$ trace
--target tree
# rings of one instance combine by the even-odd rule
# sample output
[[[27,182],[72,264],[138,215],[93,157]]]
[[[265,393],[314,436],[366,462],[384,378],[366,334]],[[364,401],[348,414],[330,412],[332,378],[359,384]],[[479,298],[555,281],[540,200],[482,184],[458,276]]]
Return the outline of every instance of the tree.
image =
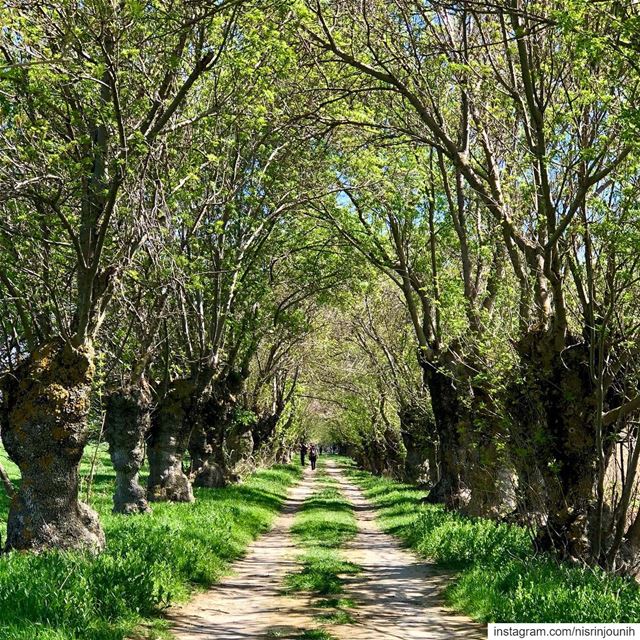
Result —
[[[598,383],[587,362],[616,360],[614,343],[593,343],[595,298],[586,294],[583,278],[595,265],[588,226],[599,219],[602,206],[616,210],[616,218],[626,220],[619,196],[625,171],[634,171],[627,125],[618,111],[634,101],[634,82],[619,93],[620,73],[630,72],[592,38],[584,38],[585,5],[565,5],[562,25],[544,4],[537,12],[519,1],[493,8],[468,4],[401,2],[389,3],[311,2],[303,26],[308,39],[334,61],[387,98],[387,118],[364,124],[431,148],[443,158],[476,195],[493,220],[519,286],[519,336],[515,343],[525,383],[518,391],[528,390],[530,414],[520,409],[513,420],[527,426],[515,436],[519,443],[526,442],[525,455],[519,460],[521,481],[529,482],[535,473],[541,476],[546,527],[539,530],[538,546],[596,562],[602,562],[602,481],[616,431],[608,428],[614,415],[622,419],[638,408],[636,393],[615,394],[615,376]],[[522,468],[522,462],[536,460],[536,472]],[[570,259],[577,242],[577,258]]]
[[[241,2],[206,3],[195,12],[191,3],[145,6],[134,3],[116,5],[99,1],[87,4],[63,3],[44,8],[37,4],[9,3],[3,7],[2,56],[2,158],[0,168],[4,219],[0,239],[0,279],[3,298],[11,300],[4,318],[12,327],[13,348],[8,355],[10,370],[2,379],[2,439],[9,454],[21,469],[22,483],[9,515],[7,547],[20,549],[102,547],[105,541],[96,514],[78,500],[78,464],[87,439],[87,416],[96,360],[95,344],[113,296],[115,283],[145,239],[156,211],[139,206],[145,199],[147,170],[203,77],[215,66],[232,28]]]
[[[512,507],[510,498],[495,480],[498,475],[504,476],[508,462],[496,447],[497,440],[504,439],[494,421],[500,402],[490,385],[490,371],[497,372],[508,360],[490,335],[509,322],[495,305],[503,272],[503,256],[481,207],[475,198],[465,190],[459,176],[451,176],[442,157],[435,153],[407,149],[400,141],[390,150],[380,150],[374,138],[364,154],[361,143],[355,152],[349,150],[351,137],[347,136],[338,171],[342,177],[344,200],[338,208],[326,207],[325,214],[354,248],[394,283],[402,294],[415,337],[417,359],[423,371],[424,387],[429,391],[440,454],[438,480],[430,494],[430,499],[453,507],[462,506],[478,515],[496,513]],[[412,409],[407,405],[403,409],[406,418],[414,420],[422,413],[423,431],[429,430],[429,414],[418,410],[422,399]]]

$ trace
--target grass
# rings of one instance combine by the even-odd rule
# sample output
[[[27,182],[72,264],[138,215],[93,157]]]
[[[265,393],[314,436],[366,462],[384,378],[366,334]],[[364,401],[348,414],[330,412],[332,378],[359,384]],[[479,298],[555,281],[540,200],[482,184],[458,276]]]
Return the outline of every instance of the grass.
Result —
[[[307,498],[295,518],[292,533],[296,542],[304,550],[298,559],[302,567],[299,571],[286,575],[284,589],[288,592],[307,592],[320,597],[313,605],[326,611],[316,616],[319,621],[334,624],[345,624],[353,622],[353,618],[347,610],[355,605],[352,600],[339,597],[344,591],[344,576],[356,574],[361,570],[359,566],[345,559],[340,549],[357,534],[357,523],[351,506],[337,486],[324,471],[319,470],[320,488]]]
[[[544,623],[577,622],[581,623],[596,622],[627,623],[640,621],[640,590],[636,581],[606,574],[602,571],[557,562],[549,556],[534,553],[529,535],[520,527],[478,518],[470,518],[444,511],[441,507],[421,504],[424,491],[364,472],[356,470],[351,463],[343,460],[346,472],[378,509],[379,522],[384,530],[399,537],[405,544],[443,567],[456,571],[456,577],[445,593],[446,602],[453,608],[482,621]]]
[[[4,640],[121,640],[136,631],[138,637],[165,638],[165,624],[157,616],[168,604],[185,599],[193,589],[213,584],[256,536],[266,530],[283,503],[288,488],[300,478],[299,467],[283,466],[257,472],[242,484],[224,489],[196,489],[196,504],[154,504],[151,516],[124,516],[111,514],[114,479],[106,450],[100,449],[92,496],[92,505],[100,514],[107,538],[107,550],[97,558],[78,553],[49,553],[37,555],[15,553],[0,557],[0,637]],[[6,523],[8,502],[1,489],[0,522]],[[18,477],[15,467],[0,458],[11,475]],[[84,461],[81,468],[81,476],[88,476],[89,461]]]
[[[337,640],[335,636],[325,630],[321,629],[315,629],[311,630],[306,630],[299,636],[299,640]]]
[[[285,583],[287,592],[308,592],[318,595],[337,595],[343,593],[343,584],[342,575],[355,574],[360,570],[358,566],[345,560],[333,549],[312,547],[305,550],[305,553],[298,558],[303,565],[301,571],[287,575]]]
[[[318,614],[316,617],[320,622],[332,624],[355,624],[355,619],[348,610],[341,609],[340,610],[330,611],[326,613]]]

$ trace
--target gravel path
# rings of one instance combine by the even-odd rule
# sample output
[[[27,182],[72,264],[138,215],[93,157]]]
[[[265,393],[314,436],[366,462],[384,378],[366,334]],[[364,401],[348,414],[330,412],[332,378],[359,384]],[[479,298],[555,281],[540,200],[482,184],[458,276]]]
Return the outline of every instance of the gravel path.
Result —
[[[350,560],[364,568],[361,574],[347,578],[346,594],[359,604],[352,612],[358,624],[343,627],[333,633],[342,640],[434,640],[460,638],[473,640],[486,638],[486,627],[444,609],[440,593],[450,578],[448,574],[440,570],[434,565],[423,561],[410,551],[403,549],[395,538],[381,531],[375,519],[375,512],[360,490],[345,479],[335,466],[331,465],[327,470],[338,479],[347,498],[352,503],[358,519],[359,533],[349,546],[346,554]]]

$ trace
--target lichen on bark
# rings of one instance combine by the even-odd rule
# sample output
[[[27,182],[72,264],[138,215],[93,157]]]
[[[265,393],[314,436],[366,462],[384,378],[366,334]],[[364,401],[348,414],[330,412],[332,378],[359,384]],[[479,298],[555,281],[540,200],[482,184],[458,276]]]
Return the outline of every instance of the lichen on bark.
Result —
[[[11,502],[7,528],[6,550],[87,549],[97,552],[104,547],[105,538],[96,513],[78,499],[79,481],[78,468],[88,436],[88,418],[91,388],[94,372],[94,352],[90,345],[78,347],[59,339],[43,344],[1,381],[3,401],[2,422],[2,441],[9,456],[20,468],[22,479],[19,490]]]
[[[150,471],[148,483],[148,500],[154,501],[193,502],[194,497],[190,481],[182,468],[183,457],[188,445],[192,430],[192,423],[198,400],[198,386],[192,378],[182,378],[172,382],[168,391],[160,400],[152,416],[152,423],[147,448]]]
[[[139,483],[139,474],[144,458],[144,440],[151,426],[150,413],[150,394],[142,384],[134,388],[127,387],[113,391],[107,395],[105,406],[105,437],[109,445],[110,456],[116,473],[116,486],[114,494],[114,513],[131,514],[150,512],[145,490]]]
[[[239,461],[238,452],[246,453],[247,441],[243,440],[241,448],[233,422],[234,410],[244,383],[243,376],[234,373],[214,383],[210,392],[201,405],[189,444],[189,449],[192,461],[192,474],[195,486],[213,488],[225,486],[238,479],[232,467]],[[253,450],[253,441],[250,448]]]

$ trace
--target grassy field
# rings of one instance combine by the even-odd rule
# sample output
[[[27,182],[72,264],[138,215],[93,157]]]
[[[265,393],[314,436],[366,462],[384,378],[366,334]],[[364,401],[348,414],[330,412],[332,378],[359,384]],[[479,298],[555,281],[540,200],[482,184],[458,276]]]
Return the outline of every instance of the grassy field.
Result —
[[[470,518],[444,511],[441,507],[421,504],[420,499],[427,494],[417,488],[356,470],[350,461],[343,460],[348,476],[359,485],[378,510],[379,520],[384,530],[402,539],[406,545],[442,566],[456,571],[457,577],[445,593],[448,605],[481,621],[506,622],[640,622],[640,590],[636,582],[606,574],[602,571],[559,563],[550,557],[534,553],[529,535],[523,528],[477,518]]]
[[[293,466],[282,466],[260,471],[248,478],[243,484],[219,490],[196,489],[196,504],[154,504],[152,516],[120,516],[111,514],[114,476],[106,450],[102,447],[98,452],[91,503],[100,513],[107,537],[107,551],[96,558],[77,553],[32,555],[15,553],[0,558],[0,639],[5,640],[121,640],[126,637],[145,638],[160,638],[165,636],[160,612],[171,603],[184,599],[195,588],[208,586],[217,581],[231,561],[240,556],[250,541],[267,528],[282,505],[288,488],[300,478],[300,468]],[[87,482],[93,450],[89,447],[81,468],[83,480],[82,495],[86,496]],[[4,491],[0,487],[0,526],[5,527],[8,505]],[[20,476],[0,449],[0,459],[14,479]]]
[[[297,545],[303,550],[298,558],[301,569],[286,576],[285,587],[287,592],[307,592],[318,598],[312,605],[324,611],[316,617],[320,622],[344,624],[354,621],[348,610],[354,606],[353,601],[343,597],[343,576],[358,573],[361,568],[346,559],[342,549],[357,533],[357,525],[351,504],[346,499],[335,482],[321,468],[318,472],[320,482],[319,487],[303,504],[294,521],[292,532]]]

